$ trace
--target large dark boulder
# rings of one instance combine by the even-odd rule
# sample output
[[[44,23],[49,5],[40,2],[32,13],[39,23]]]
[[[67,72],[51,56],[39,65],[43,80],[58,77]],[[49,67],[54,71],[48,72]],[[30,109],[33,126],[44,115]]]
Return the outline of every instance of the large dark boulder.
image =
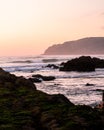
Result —
[[[81,56],[81,57],[73,59],[65,63],[64,63],[62,67],[60,67],[60,71],[73,71],[86,72],[95,71],[95,65],[92,58],[89,56]]]

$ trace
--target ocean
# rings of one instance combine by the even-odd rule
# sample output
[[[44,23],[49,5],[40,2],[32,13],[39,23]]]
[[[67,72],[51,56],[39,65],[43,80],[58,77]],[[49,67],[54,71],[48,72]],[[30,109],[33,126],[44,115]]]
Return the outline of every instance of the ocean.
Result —
[[[72,102],[75,104],[79,104],[81,105],[83,104],[93,106],[97,104],[102,101],[102,91],[100,90],[104,90],[104,69],[96,69],[96,71],[94,72],[72,72],[74,71],[68,72],[61,72],[57,69],[47,68],[46,66],[49,64],[53,64],[58,65],[63,62],[65,62],[69,60],[80,56],[78,55],[61,55],[55,56],[57,55],[52,56],[41,55],[37,56],[31,56],[11,57],[0,57],[0,68],[1,66],[4,70],[16,75],[17,76],[24,76],[25,78],[29,78],[33,75],[36,74],[40,74],[46,76],[55,76],[56,78],[55,80],[51,81],[42,81],[42,83],[35,83],[38,90],[40,90],[49,94],[59,94],[57,93],[63,94]],[[90,57],[97,57],[103,59],[104,59],[104,55],[95,55]],[[92,85],[89,86],[85,85],[88,83]]]

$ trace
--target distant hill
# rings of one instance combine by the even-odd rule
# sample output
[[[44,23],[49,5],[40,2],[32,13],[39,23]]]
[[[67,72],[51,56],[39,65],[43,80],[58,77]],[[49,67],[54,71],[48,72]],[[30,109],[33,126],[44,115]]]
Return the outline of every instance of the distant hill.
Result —
[[[79,54],[77,55],[84,54],[104,54],[104,37],[87,37],[89,38],[85,38],[73,41],[69,41],[65,42],[62,44],[58,44],[51,46],[45,50],[44,55],[68,55],[68,54],[72,55],[76,55]]]

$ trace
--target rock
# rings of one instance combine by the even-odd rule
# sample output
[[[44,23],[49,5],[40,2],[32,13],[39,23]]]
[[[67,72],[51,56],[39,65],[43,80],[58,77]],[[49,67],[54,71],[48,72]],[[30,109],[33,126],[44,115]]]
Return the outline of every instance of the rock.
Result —
[[[18,77],[15,82],[15,85],[18,86],[22,86],[29,87],[29,89],[34,88],[36,88],[34,84],[29,80],[24,78],[25,77],[20,76],[22,77]]]
[[[48,81],[55,80],[55,77],[53,76],[43,76],[39,74],[35,74],[37,75],[32,75],[33,78],[37,78],[43,80],[44,81]]]
[[[87,83],[85,86],[94,86],[94,84]]]
[[[44,76],[42,77],[43,81],[48,81],[55,80],[55,77],[53,76]]]
[[[73,59],[67,62],[62,66],[64,67],[60,67],[60,71],[73,71],[86,72],[95,71],[95,65],[92,58],[89,56],[81,56],[81,57]]]
[[[97,91],[102,92],[104,90],[100,89],[96,89],[93,91]]]
[[[100,59],[95,57],[93,58],[92,59],[95,65],[95,68],[104,68],[104,60],[102,59]]]
[[[89,56],[81,56],[81,57],[70,60],[65,63],[62,63],[60,64],[61,68],[60,66],[60,71],[77,71],[82,72],[80,71],[85,72],[95,71],[96,68],[104,68],[104,60],[103,59],[95,58],[97,57],[92,58]]]
[[[34,83],[38,83],[42,82],[42,80],[36,77],[32,78],[29,78],[30,81]]]
[[[47,64],[49,65],[45,66],[53,69],[57,69],[60,68],[56,65],[52,64]]]
[[[62,66],[66,65],[65,64],[65,62],[63,62],[59,65]]]
[[[19,76],[21,77],[16,77],[15,75],[11,74],[8,72],[7,72],[0,68],[0,83],[3,83],[4,85],[4,83],[9,85],[12,84],[14,85],[8,87],[13,87],[14,88],[22,86],[27,87],[29,87],[29,89],[36,89],[35,85],[29,80],[24,78],[25,77]]]
[[[64,95],[60,94],[54,94],[48,97],[48,102],[55,103],[53,102],[58,103],[64,103],[69,104],[70,107],[75,105],[69,101]]]

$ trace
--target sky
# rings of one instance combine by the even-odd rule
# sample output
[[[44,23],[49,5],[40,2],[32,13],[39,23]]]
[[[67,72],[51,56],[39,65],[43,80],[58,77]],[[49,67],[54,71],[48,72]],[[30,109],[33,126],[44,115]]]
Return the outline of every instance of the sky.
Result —
[[[86,37],[95,37],[95,36],[99,37],[104,37],[104,0],[0,0],[0,56],[13,56],[34,55],[38,55],[43,53],[46,48],[54,44],[57,44],[62,43],[66,41],[74,40]]]

